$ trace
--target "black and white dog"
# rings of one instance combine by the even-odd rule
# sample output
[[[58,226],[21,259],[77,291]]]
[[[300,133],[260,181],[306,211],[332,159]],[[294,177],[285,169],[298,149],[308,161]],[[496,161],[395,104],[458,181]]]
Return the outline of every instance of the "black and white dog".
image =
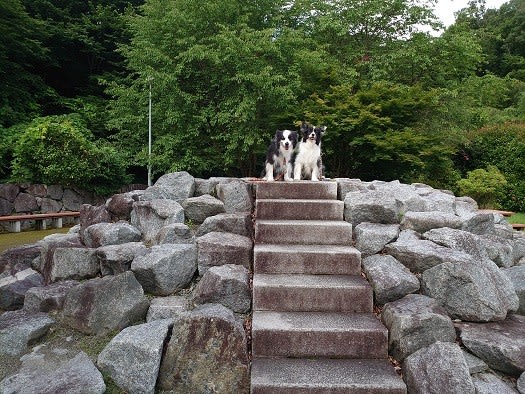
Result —
[[[313,126],[305,122],[302,122],[300,130],[303,138],[299,144],[298,150],[292,159],[292,163],[294,168],[294,180],[299,180],[303,179],[315,181],[319,181],[322,175],[321,146],[321,138],[327,128],[325,126],[319,127]]]
[[[285,181],[292,181],[292,161],[291,163],[292,154],[298,142],[298,134],[296,131],[286,130],[277,130],[273,139],[268,148],[265,164],[265,174],[264,179],[267,181],[273,181],[277,179],[284,178]]]

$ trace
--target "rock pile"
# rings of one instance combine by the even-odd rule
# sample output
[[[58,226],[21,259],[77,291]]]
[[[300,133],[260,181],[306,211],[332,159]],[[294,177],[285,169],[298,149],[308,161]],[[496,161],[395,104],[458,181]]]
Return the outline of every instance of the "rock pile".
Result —
[[[253,182],[232,178],[196,179],[184,171],[163,176],[149,189],[113,195],[101,206],[82,205],[80,225],[67,234],[49,236],[34,245],[14,249],[0,254],[0,357],[10,361],[0,371],[0,392],[79,392],[103,393],[110,383],[129,393],[178,392],[249,393],[249,314],[251,306],[250,273],[252,262],[252,238]],[[525,392],[525,234],[514,231],[500,215],[479,212],[475,201],[420,184],[407,185],[397,182],[364,182],[352,179],[337,179],[339,198],[345,202],[345,219],[354,226],[354,246],[361,251],[363,270],[373,288],[378,314],[389,330],[389,353],[399,364],[409,392],[484,393]],[[89,354],[67,345],[77,337],[68,336],[61,342],[51,338],[60,331],[107,338],[101,349]]]

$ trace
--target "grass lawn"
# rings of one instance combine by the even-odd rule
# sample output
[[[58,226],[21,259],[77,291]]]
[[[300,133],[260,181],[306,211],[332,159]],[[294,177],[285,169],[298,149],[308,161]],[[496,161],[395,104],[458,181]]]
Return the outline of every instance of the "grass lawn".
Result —
[[[525,213],[523,213],[519,212],[521,213],[516,213],[511,216],[507,219],[509,223],[514,224],[525,224]]]
[[[31,244],[36,242],[44,238],[45,236],[56,233],[66,233],[70,230],[67,226],[59,229],[52,228],[52,229],[37,231],[33,231],[29,230],[18,233],[0,233],[0,253],[10,248],[26,244]]]

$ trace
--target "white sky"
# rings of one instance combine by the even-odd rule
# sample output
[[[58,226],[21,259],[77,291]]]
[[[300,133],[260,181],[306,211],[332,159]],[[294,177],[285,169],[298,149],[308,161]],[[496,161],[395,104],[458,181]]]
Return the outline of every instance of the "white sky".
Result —
[[[435,8],[435,13],[438,18],[447,26],[451,25],[455,20],[454,13],[467,6],[468,4],[468,0],[438,0],[437,4]],[[486,0],[486,9],[493,8],[498,9],[501,5],[507,2],[507,0]]]

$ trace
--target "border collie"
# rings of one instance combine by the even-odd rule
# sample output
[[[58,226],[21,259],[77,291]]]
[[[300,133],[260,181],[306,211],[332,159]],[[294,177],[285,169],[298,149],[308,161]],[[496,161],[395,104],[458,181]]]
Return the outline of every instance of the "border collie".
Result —
[[[292,161],[291,163],[292,154],[297,144],[298,138],[298,134],[296,131],[286,130],[277,130],[273,139],[268,148],[265,164],[265,175],[263,179],[267,181],[272,181],[284,178],[284,181],[292,181]]]
[[[292,163],[294,167],[294,180],[299,180],[303,179],[315,181],[319,181],[322,175],[321,146],[321,138],[327,128],[325,126],[319,127],[313,126],[303,121],[300,129],[302,136],[302,140],[299,144],[298,150],[292,159]]]

